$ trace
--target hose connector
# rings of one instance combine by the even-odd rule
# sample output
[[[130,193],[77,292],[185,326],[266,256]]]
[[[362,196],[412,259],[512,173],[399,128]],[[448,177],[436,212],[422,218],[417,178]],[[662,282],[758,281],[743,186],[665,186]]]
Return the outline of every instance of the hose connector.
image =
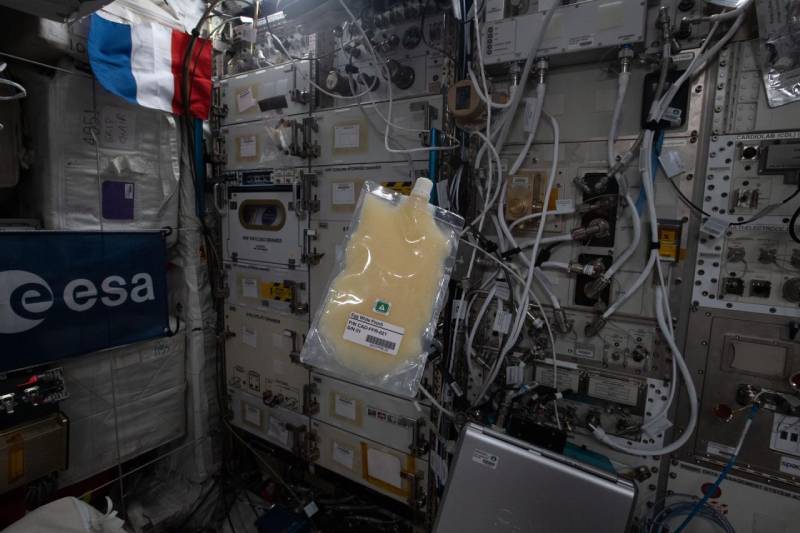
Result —
[[[563,334],[569,333],[572,329],[573,321],[568,320],[565,311],[562,309],[554,309],[554,319],[557,331]]]
[[[601,317],[597,317],[594,321],[590,323],[585,326],[584,333],[586,337],[592,337],[597,335],[604,328],[607,323],[607,320]]]
[[[626,44],[621,47],[618,53],[618,57],[620,61],[620,73],[629,73],[631,69],[632,62],[635,54],[633,48],[629,45]]]
[[[536,61],[535,68],[538,75],[538,80],[539,84],[544,84],[545,82],[546,73],[549,67],[549,60],[546,58],[538,58]]]
[[[603,238],[609,235],[610,226],[607,220],[600,218],[596,218],[591,220],[587,226],[575,228],[571,233],[572,240],[584,240],[588,238]]]
[[[600,294],[610,285],[610,279],[605,276],[601,276],[590,282],[584,285],[584,293],[587,298],[593,299],[597,299]]]
[[[668,10],[667,6],[660,6],[659,11],[656,23],[656,27],[661,30],[662,38],[662,42],[666,43],[671,39],[672,35],[672,26],[671,21]]]

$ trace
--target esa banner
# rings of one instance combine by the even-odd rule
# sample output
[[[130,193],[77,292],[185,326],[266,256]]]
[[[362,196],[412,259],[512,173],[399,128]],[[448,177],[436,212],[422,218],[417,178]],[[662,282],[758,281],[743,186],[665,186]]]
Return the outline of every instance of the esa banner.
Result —
[[[0,371],[11,370],[169,334],[166,276],[166,245],[162,232],[79,232],[27,231],[23,232],[0,232]]]

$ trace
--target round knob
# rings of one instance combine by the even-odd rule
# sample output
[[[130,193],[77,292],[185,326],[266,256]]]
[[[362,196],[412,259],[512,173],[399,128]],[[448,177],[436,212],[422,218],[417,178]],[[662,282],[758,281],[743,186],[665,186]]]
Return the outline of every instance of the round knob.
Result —
[[[718,418],[725,422],[729,422],[733,417],[733,409],[729,405],[725,404],[716,404],[712,410],[712,413]]]

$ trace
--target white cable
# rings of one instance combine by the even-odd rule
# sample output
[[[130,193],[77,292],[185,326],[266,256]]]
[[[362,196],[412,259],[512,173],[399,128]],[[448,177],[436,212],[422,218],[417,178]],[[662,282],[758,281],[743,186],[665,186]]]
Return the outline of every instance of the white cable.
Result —
[[[626,207],[630,213],[633,226],[633,237],[630,243],[620,256],[616,258],[607,271],[603,273],[601,277],[605,282],[609,282],[613,276],[621,267],[625,265],[632,255],[638,248],[641,236],[641,220],[637,209],[627,190],[625,195]],[[629,72],[621,72],[618,78],[618,92],[607,142],[607,156],[609,167],[613,168],[616,163],[615,143],[624,105],[624,101],[629,83],[630,76]],[[662,60],[668,60],[667,56]]]
[[[493,141],[498,136],[504,125],[509,119],[509,114],[503,114],[494,124],[495,129],[488,133],[488,138]],[[474,164],[475,168],[479,168],[481,164],[488,147],[484,143],[477,153]]]
[[[518,226],[530,220],[536,219],[542,217],[542,212],[532,213],[519,218],[513,221],[509,226],[509,230],[512,230]],[[553,216],[574,214],[574,209],[564,209],[566,210],[547,211],[547,216]]]
[[[474,339],[480,324],[484,316],[496,294],[498,284],[494,283],[479,310],[475,320],[469,332],[467,339],[466,351],[467,357],[467,364],[471,376],[473,371],[472,358],[475,354],[473,347]]]
[[[632,241],[629,245],[623,252],[601,276],[605,280],[609,281],[613,276],[630,258],[634,252],[638,249],[641,238],[641,218],[629,193],[626,193],[624,198],[626,202],[626,208],[629,212],[631,219],[633,231]]]
[[[546,91],[546,83],[539,83],[536,89],[537,93],[536,100],[536,105],[530,127],[530,131],[525,143],[517,158],[509,171],[509,175],[515,175],[524,162],[527,157],[537,132],[538,126],[543,108]]]
[[[534,277],[547,296],[555,310],[560,310],[561,306],[560,302],[549,279],[540,268],[536,267],[534,270]]]
[[[510,107],[510,101],[505,103],[499,103],[489,100],[486,95],[480,90],[477,80],[470,64],[467,65],[468,70],[468,74],[471,82],[475,91],[479,98],[483,101],[485,105],[490,106],[497,109],[504,109]]]
[[[292,65],[296,67],[296,71],[311,85],[324,94],[333,98],[346,100],[359,98],[371,92],[372,88],[371,86],[367,87],[363,92],[349,96],[342,95],[330,92],[325,89],[312,80],[302,69],[297,67],[297,60],[289,53],[280,39],[274,33],[270,33],[271,38],[277,43],[280,49],[289,60]]]
[[[0,85],[5,85],[10,87],[16,90],[17,92],[11,95],[7,96],[4,95],[0,96],[0,101],[8,101],[21,99],[27,97],[27,91],[24,86],[14,81],[10,80],[6,78],[0,78]],[[8,64],[4,62],[0,62],[0,72],[4,71],[7,65]]]
[[[558,270],[566,272],[569,272],[570,267],[568,263],[562,262],[549,261],[545,261],[538,266],[543,270]]]
[[[487,202],[485,202],[484,210],[474,219],[469,224],[465,226],[461,233],[462,236],[466,234],[475,223],[479,224],[479,230],[484,221],[487,214],[498,199],[503,189],[501,161],[499,155],[492,144],[488,142],[488,138],[482,133],[477,131],[470,132],[478,136],[486,142],[491,151],[498,169],[498,186],[490,198],[487,191]],[[491,179],[491,172],[489,175]]]
[[[621,72],[618,77],[618,86],[617,97],[612,115],[611,125],[607,142],[607,155],[609,167],[613,167],[616,163],[615,145],[619,124],[621,121],[622,111],[624,107],[624,101],[629,83],[630,77],[630,72]]]
[[[737,18],[737,20],[728,32],[708,52],[704,53],[719,25],[719,21],[712,27],[707,38],[683,74],[658,101],[653,102],[649,116],[649,120],[658,122],[674,96],[686,80],[700,72],[707,65],[707,61],[711,59],[733,35],[741,22],[741,18]],[[643,270],[631,286],[611,304],[601,317],[606,320],[622,305],[639,290],[649,276],[656,263],[658,255],[657,250],[651,250],[648,261]],[[648,129],[645,135],[645,139],[640,146],[639,164],[643,182],[652,181],[650,157],[643,154],[650,154],[652,145],[649,149],[645,144],[649,137],[651,146],[654,132]],[[659,241],[656,232],[655,242]]]
[[[613,448],[630,454],[643,456],[650,455],[665,455],[680,449],[689,439],[692,435],[696,426],[698,415],[698,400],[692,376],[675,341],[674,334],[671,325],[667,323],[665,316],[665,303],[666,287],[660,261],[657,261],[657,268],[659,285],[656,289],[655,306],[657,322],[662,335],[667,342],[673,357],[684,380],[690,405],[690,418],[684,431],[681,436],[670,444],[656,449],[636,443],[629,445],[622,444],[623,440],[610,437],[599,427],[593,429],[593,433],[598,440]],[[655,204],[655,194],[653,181],[645,174],[643,182],[650,220],[650,236],[654,243],[658,239],[657,216]],[[642,155],[650,162],[654,131],[648,130],[645,134],[643,144],[644,149]],[[657,255],[657,251],[652,251],[651,256]],[[677,375],[672,377],[677,380]]]
[[[448,417],[448,418],[455,419],[455,414],[451,411],[442,406],[428,390],[424,386],[420,385],[419,388],[420,392],[432,403],[435,408],[439,410],[442,414]]]
[[[553,362],[554,380],[554,388],[557,387],[558,362],[555,347],[555,338],[548,318],[542,305],[537,296],[533,291],[529,289],[528,293],[542,316],[550,343],[551,351],[551,358]],[[479,251],[505,271],[522,285],[524,285],[525,280],[509,266],[500,260],[491,253],[485,250],[476,244],[462,238],[461,242],[471,247],[475,252]],[[560,429],[561,426],[558,416],[557,404],[554,401],[554,411],[557,424]]]
[[[511,118],[507,120],[500,132],[496,148],[500,153],[504,146],[520,101],[534,62],[542,41],[552,18],[556,10],[555,4],[546,13],[542,22],[541,28],[533,43],[523,68],[520,79],[520,90],[514,91],[511,101],[511,106],[507,112]]]
[[[527,310],[528,301],[535,270],[534,266],[546,221],[546,216],[542,216],[534,243],[530,258],[530,264],[515,322],[510,334],[498,357],[489,377],[485,382],[473,405],[474,405],[484,397],[496,378],[500,368],[507,354],[516,343],[523,325]],[[553,116],[543,113],[549,120],[553,130],[553,159],[545,192],[543,205],[548,206],[557,173],[560,136],[558,122]]]
[[[385,79],[387,80],[386,84],[388,96],[388,117],[383,119],[386,123],[384,131],[384,146],[385,150],[391,153],[408,153],[455,150],[461,147],[457,146],[437,146],[401,149],[394,149],[389,146],[389,134],[392,123],[392,115],[393,97],[392,84],[386,63],[375,50],[369,38],[366,34],[358,20],[346,4],[344,0],[339,0],[339,3],[349,16],[354,26],[358,28],[369,51],[375,60],[376,65],[380,65],[379,74],[383,74]],[[347,98],[358,98],[370,92],[371,88],[368,88],[365,92]],[[315,84],[313,85],[319,89],[325,94],[333,96],[333,93],[329,93]]]

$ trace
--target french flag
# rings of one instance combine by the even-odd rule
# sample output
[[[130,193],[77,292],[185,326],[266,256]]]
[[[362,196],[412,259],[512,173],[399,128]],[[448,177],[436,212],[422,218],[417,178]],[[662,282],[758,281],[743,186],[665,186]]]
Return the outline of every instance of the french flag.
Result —
[[[190,34],[150,21],[133,24],[126,24],[104,18],[101,14],[94,13],[91,20],[88,43],[88,53],[91,66],[96,78],[105,89],[137,105],[178,114],[184,114],[182,93],[183,75],[183,61],[191,39]],[[195,42],[188,70],[191,82],[189,86],[190,114],[196,118],[207,119],[211,105],[212,46],[210,41],[198,38]]]

